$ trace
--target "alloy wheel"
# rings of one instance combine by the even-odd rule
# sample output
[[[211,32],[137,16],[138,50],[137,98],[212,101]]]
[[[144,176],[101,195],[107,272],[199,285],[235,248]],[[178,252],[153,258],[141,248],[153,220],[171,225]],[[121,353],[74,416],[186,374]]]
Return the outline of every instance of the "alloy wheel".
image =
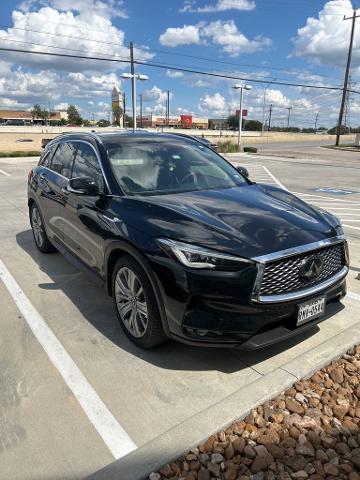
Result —
[[[117,273],[115,280],[115,296],[117,309],[124,325],[131,335],[137,338],[141,338],[145,334],[148,323],[148,310],[142,285],[138,277],[132,269],[124,266]]]
[[[37,244],[40,248],[43,246],[44,240],[44,233],[42,220],[38,209],[35,205],[32,209],[32,213],[31,220],[35,240]]]

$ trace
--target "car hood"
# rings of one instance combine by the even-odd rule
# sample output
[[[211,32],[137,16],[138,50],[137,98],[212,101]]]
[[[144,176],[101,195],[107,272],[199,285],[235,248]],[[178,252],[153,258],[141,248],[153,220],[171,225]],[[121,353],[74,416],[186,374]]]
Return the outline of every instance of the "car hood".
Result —
[[[126,203],[130,209],[127,221],[135,228],[142,230],[155,237],[169,238],[200,245],[246,257],[253,257],[318,241],[336,236],[337,219],[330,214],[309,205],[287,191],[272,186],[257,184],[251,184],[229,189],[197,191],[185,193],[153,196],[149,197],[126,197]]]

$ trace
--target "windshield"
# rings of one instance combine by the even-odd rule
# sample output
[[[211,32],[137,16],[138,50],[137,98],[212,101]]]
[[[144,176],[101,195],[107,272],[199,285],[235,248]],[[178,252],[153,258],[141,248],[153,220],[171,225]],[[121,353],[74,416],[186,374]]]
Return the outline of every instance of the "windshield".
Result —
[[[117,180],[126,194],[133,195],[151,195],[171,193],[178,193],[199,190],[233,188],[247,183],[237,170],[209,148],[202,144],[194,141],[188,141],[181,139],[154,139],[146,138],[122,138],[114,140],[109,139],[104,142],[111,165]]]

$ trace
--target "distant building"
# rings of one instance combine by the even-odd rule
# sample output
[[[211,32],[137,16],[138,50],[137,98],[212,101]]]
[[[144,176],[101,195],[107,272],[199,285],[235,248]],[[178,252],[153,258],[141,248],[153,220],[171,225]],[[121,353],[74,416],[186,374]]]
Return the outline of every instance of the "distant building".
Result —
[[[112,115],[112,123],[122,127],[124,126],[124,122],[123,101],[123,95],[120,89],[116,86],[114,86],[111,97]]]
[[[26,110],[0,110],[0,124],[26,125],[39,124],[44,124],[44,120],[40,118],[33,118],[31,112]],[[66,110],[62,110],[60,111],[52,111],[50,114],[50,121],[59,121],[63,119],[67,120],[68,116]]]
[[[137,123],[138,127],[148,128],[151,127],[155,128],[158,127],[164,127],[168,126],[176,128],[181,128],[208,129],[208,119],[200,117],[194,117],[189,115],[171,116],[167,119],[166,115],[157,115],[149,114],[151,115],[141,117],[137,115]]]
[[[211,118],[213,119],[209,119],[209,128],[211,129],[220,130],[227,129],[229,128],[228,119],[226,118]]]

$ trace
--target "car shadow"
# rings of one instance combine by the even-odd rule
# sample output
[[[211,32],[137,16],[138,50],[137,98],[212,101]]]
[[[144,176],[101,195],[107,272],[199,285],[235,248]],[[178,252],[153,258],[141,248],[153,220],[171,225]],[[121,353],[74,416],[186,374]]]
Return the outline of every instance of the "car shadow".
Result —
[[[31,229],[16,234],[17,244],[36,262],[39,268],[51,278],[51,282],[38,284],[38,288],[46,290],[60,290],[65,294],[87,320],[103,335],[120,348],[140,358],[145,361],[165,369],[201,371],[217,370],[226,373],[232,373],[246,368],[266,360],[297,345],[317,333],[319,329],[316,325],[294,338],[254,352],[242,352],[241,349],[201,347],[188,346],[171,340],[162,345],[151,350],[143,350],[132,343],[122,331],[113,308],[112,300],[107,294],[105,289],[94,284],[90,278],[75,267],[59,253],[48,255],[40,253],[35,247]],[[338,310],[345,308],[341,305]]]

